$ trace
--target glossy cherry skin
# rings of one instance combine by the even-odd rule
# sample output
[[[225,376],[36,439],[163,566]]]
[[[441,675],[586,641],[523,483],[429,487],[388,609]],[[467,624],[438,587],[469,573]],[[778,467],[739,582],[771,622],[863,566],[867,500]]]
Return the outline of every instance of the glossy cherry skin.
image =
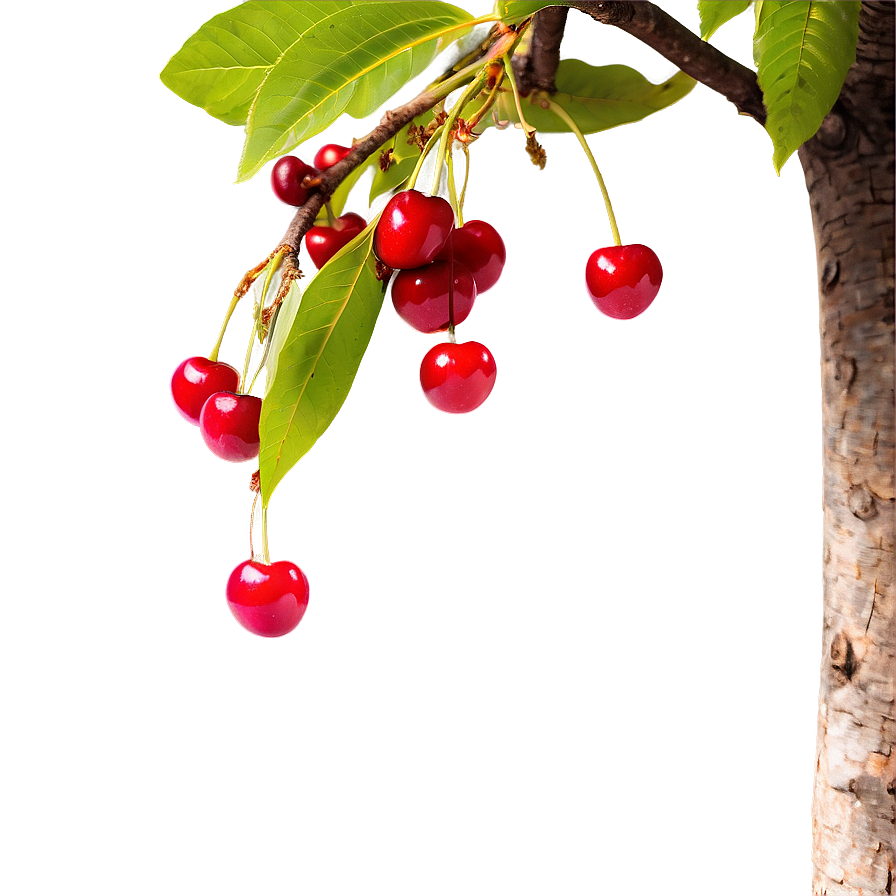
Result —
[[[454,213],[449,203],[441,197],[425,195],[415,190],[407,190],[397,194],[389,200],[383,211],[374,236],[374,250],[378,258],[387,266],[397,270],[420,267],[432,261],[443,247],[454,227]]]
[[[340,161],[351,151],[351,147],[346,147],[336,144],[326,144],[319,149],[315,155],[313,161],[314,167],[322,171],[334,165]]]
[[[171,385],[172,396],[177,407],[182,416],[191,423],[198,425],[203,404],[213,394],[220,391],[236,391],[240,377],[238,370],[222,362],[213,362],[206,358],[197,356],[189,358],[180,364],[172,376]]]
[[[360,215],[353,213],[348,213],[336,219],[332,227],[324,225],[312,227],[305,236],[306,249],[313,263],[319,269],[342,248],[353,240],[367,225],[366,221]]]
[[[467,318],[473,306],[477,293],[475,282],[472,276],[462,265],[443,260],[436,260],[423,267],[399,271],[392,280],[391,289],[392,303],[400,317],[416,330],[426,333],[435,333],[449,328],[449,289],[453,289],[451,297],[454,323],[458,324]]]
[[[482,404],[491,392],[496,378],[496,365],[488,349],[479,343],[473,341],[465,343],[445,343],[434,346],[425,356],[421,364],[420,377],[424,393],[431,404],[440,410],[451,413],[464,413],[474,410]]]
[[[607,315],[617,319],[631,319],[642,313],[652,302],[658,293],[663,277],[662,267],[656,254],[649,248],[640,244],[632,244],[598,249],[587,260],[585,273],[588,292],[597,308]]]
[[[263,637],[279,637],[289,633],[299,624],[307,608],[309,593],[308,579],[298,566],[288,561],[279,561],[268,565],[252,559],[242,563],[234,569],[229,578],[226,589],[228,606],[236,619],[246,630]]]
[[[282,201],[296,207],[304,205],[313,190],[304,188],[301,185],[304,178],[318,176],[320,172],[316,169],[294,156],[285,156],[277,161],[271,170],[271,182],[274,193]]]
[[[448,258],[453,253],[455,261],[459,262],[471,273],[476,284],[477,294],[480,294],[495,284],[499,278],[506,261],[506,250],[504,242],[494,227],[484,221],[474,220],[466,222],[461,228],[454,229],[437,257]]]
[[[224,460],[239,462],[251,459],[258,455],[260,446],[259,424],[262,401],[256,396],[239,394],[229,391],[222,391],[210,396],[201,409],[199,426],[203,439],[212,452]]]

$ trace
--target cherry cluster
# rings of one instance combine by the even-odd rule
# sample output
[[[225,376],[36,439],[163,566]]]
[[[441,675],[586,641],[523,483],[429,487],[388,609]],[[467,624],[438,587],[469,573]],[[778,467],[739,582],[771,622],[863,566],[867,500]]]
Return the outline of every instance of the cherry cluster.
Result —
[[[454,327],[467,318],[477,297],[497,282],[506,260],[506,250],[502,239],[494,227],[484,221],[474,220],[455,228],[455,212],[445,199],[409,189],[395,195],[385,206],[374,236],[374,252],[382,263],[397,272],[391,282],[392,303],[399,316],[413,328],[424,333],[449,332],[451,341],[435,345],[424,357],[420,369],[420,380],[425,396],[435,408],[450,413],[466,413],[479,407],[492,391],[496,377],[495,361],[487,348],[478,342],[454,342]]]
[[[217,346],[211,357],[195,356],[182,361],[172,376],[171,391],[176,407],[187,421],[197,426],[205,443],[216,456],[231,462],[243,462],[257,457],[260,447],[259,425],[262,400],[243,391],[240,373],[232,365],[217,361]],[[228,605],[236,619],[249,631],[265,637],[284,636],[298,625],[307,607],[309,590],[307,578],[299,567],[288,561],[265,563],[253,558],[240,564],[231,574],[226,587]],[[282,157],[273,167],[271,179],[274,195],[292,206],[302,206],[318,184],[321,171],[340,161],[351,148],[328,143],[318,151],[312,167],[293,156]],[[306,248],[318,269],[367,226],[359,215],[344,215],[329,226],[313,227],[306,236]]]

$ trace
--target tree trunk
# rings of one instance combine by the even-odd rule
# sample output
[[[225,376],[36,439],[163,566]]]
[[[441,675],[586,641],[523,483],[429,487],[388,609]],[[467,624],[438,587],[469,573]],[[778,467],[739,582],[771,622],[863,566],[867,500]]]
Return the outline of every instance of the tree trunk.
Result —
[[[823,420],[824,600],[822,657],[813,813],[813,893],[894,893],[894,680],[896,609],[894,597],[894,3],[865,3],[862,7],[857,58],[838,101],[817,135],[799,150],[810,197],[815,232],[819,278]]]

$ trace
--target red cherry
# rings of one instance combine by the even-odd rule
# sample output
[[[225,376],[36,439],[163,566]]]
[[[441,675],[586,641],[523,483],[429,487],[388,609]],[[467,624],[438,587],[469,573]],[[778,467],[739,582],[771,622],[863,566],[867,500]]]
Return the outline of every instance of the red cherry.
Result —
[[[211,395],[220,391],[235,391],[238,387],[240,376],[239,372],[231,366],[222,362],[213,362],[206,358],[197,356],[189,358],[181,363],[172,376],[171,385],[172,397],[183,418],[198,426],[202,406]]]
[[[253,560],[242,563],[234,569],[229,578],[226,589],[228,606],[239,623],[250,632],[265,637],[278,637],[290,633],[301,620],[307,608],[309,592],[309,584],[307,578],[298,566],[288,561],[279,561],[269,565]]]
[[[210,396],[202,407],[199,424],[201,434],[206,444],[213,453],[224,460],[239,462],[251,459],[258,455],[260,446],[259,423],[262,401],[253,395],[236,394],[230,391],[221,391]]]
[[[585,273],[587,289],[597,308],[605,314],[616,319],[631,319],[642,313],[652,303],[658,292],[662,281],[663,271],[657,255],[649,248],[639,243],[598,249],[587,260]]]
[[[273,190],[276,196],[284,202],[296,207],[304,205],[313,190],[301,187],[303,179],[308,176],[315,177],[319,175],[319,171],[296,157],[292,156],[285,156],[277,161],[271,170],[271,181]]]
[[[494,227],[484,221],[474,220],[465,223],[463,227],[454,229],[436,258],[448,258],[452,252],[456,261],[460,262],[472,275],[476,283],[477,294],[480,294],[495,284],[499,278],[506,260],[506,249],[502,239]]]
[[[351,147],[346,147],[336,144],[326,144],[319,149],[314,157],[313,162],[314,167],[322,171],[334,165],[340,161],[351,151]]]
[[[454,213],[449,203],[441,197],[425,195],[415,190],[406,190],[391,198],[384,209],[374,235],[374,250],[378,258],[385,264],[394,269],[416,268],[431,262],[442,248],[454,227]]]
[[[467,318],[473,306],[477,293],[475,282],[470,273],[462,265],[443,260],[436,260],[423,267],[399,271],[392,282],[391,289],[392,302],[400,317],[415,329],[425,333],[434,333],[449,328],[449,292],[453,267],[453,288],[452,299],[454,324],[458,324]]]
[[[425,356],[421,364],[420,379],[426,397],[435,408],[451,413],[464,413],[474,410],[482,404],[491,392],[496,378],[496,365],[490,352],[481,344],[473,341],[465,343],[445,343],[434,346]]]
[[[306,249],[313,263],[319,269],[343,247],[349,243],[366,228],[367,223],[360,215],[353,213],[348,213],[336,219],[333,226],[316,226],[311,228],[305,236]]]

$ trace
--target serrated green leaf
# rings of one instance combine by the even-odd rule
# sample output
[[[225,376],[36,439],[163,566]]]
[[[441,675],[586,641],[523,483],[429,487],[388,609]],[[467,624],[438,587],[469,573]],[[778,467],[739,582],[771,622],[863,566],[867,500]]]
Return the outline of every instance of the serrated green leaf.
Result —
[[[262,500],[266,507],[276,486],[330,425],[346,398],[370,339],[383,299],[383,285],[377,278],[372,246],[375,221],[347,246],[342,249],[310,282],[273,363],[274,372],[263,401],[260,422],[261,444],[259,458]]]
[[[327,127],[344,112],[359,119],[377,109],[405,83],[429,65],[442,48],[443,37],[453,40],[462,35],[472,19],[465,11],[435,0],[408,0],[404,2],[360,3],[357,8],[338,9],[325,21],[307,31],[281,55],[260,86],[248,116],[245,142],[238,172],[238,182],[247,180],[269,161],[289,151]]]
[[[752,0],[699,0],[698,9],[701,25],[701,39],[707,40],[724,24],[749,8]]]
[[[593,133],[640,120],[680,99],[693,89],[695,81],[680,71],[661,84],[653,84],[636,71],[624,65],[594,67],[580,60],[561,60],[556,77],[557,92],[550,99],[566,111],[584,133]],[[541,132],[568,132],[566,124],[553,113],[542,107],[539,94],[535,93],[523,101],[523,112],[528,123]],[[480,128],[494,124],[494,120],[515,122],[519,120],[512,94],[506,89],[480,124]]]
[[[283,2],[247,2],[214,17],[199,28],[170,60],[160,76],[166,86],[183,99],[206,110],[210,114],[231,125],[245,124],[253,100],[266,75],[286,51],[323,20],[359,4],[345,0]]]
[[[848,70],[855,60],[860,4],[857,0],[828,0],[821,2],[798,0],[779,2],[764,0],[754,41],[754,52],[758,68],[758,79],[768,114],[766,127],[774,146],[773,163],[778,174],[789,157],[807,140],[813,136],[838,97]]]

